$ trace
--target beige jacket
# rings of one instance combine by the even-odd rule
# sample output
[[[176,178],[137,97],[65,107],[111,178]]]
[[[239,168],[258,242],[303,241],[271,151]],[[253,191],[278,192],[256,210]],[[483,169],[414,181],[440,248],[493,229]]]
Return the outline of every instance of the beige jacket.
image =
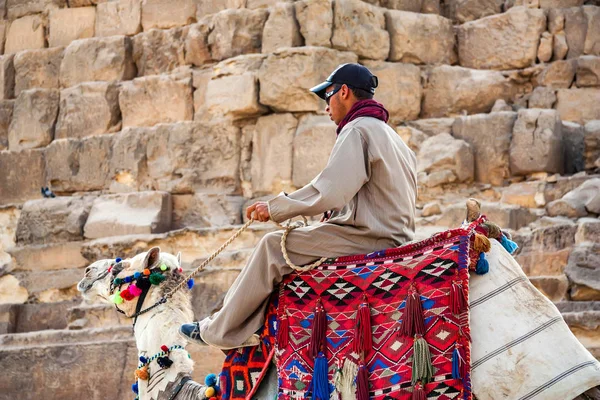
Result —
[[[340,133],[333,148],[326,166],[322,172],[304,187],[290,194],[282,193],[268,202],[269,210],[272,219],[278,223],[296,216],[315,216],[331,210],[332,215],[325,225],[331,224],[351,230],[353,235],[367,236],[373,238],[390,239],[397,245],[413,240],[415,225],[415,205],[417,192],[416,169],[416,158],[414,152],[410,150],[395,131],[381,120],[369,117],[360,117],[347,124]],[[340,229],[340,234],[344,234],[344,229]]]

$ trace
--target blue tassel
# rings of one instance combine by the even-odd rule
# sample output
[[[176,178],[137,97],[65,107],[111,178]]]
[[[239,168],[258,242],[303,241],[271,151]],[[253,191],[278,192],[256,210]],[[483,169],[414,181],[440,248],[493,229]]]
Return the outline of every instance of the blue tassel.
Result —
[[[481,252],[483,253],[480,253],[479,259],[476,265],[476,269],[475,270],[476,274],[481,275],[488,273],[489,269],[489,263],[485,257],[485,253]]]
[[[458,350],[456,347],[453,351],[452,358],[452,378],[455,379],[462,379],[460,375],[460,362]]]
[[[187,282],[188,289],[192,289],[194,285],[194,279],[189,279]]]
[[[147,362],[147,358],[143,356],[141,356],[140,355],[139,360],[142,364],[146,364]]]
[[[512,254],[518,249],[518,245],[513,241],[509,239],[503,234],[500,241],[501,245],[510,253],[508,254]]]
[[[138,394],[138,383],[136,380],[136,383],[132,384],[132,391],[136,394]]]
[[[312,399],[317,400],[329,400],[330,394],[328,378],[328,369],[327,360],[325,356],[322,352],[319,352],[318,356],[315,360],[314,366],[313,377],[310,385],[311,385],[313,392]]]

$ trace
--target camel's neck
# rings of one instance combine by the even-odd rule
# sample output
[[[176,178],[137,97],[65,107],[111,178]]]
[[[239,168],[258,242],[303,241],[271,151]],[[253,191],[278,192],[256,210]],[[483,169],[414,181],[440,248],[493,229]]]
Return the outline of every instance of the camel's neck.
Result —
[[[185,302],[186,307],[173,306],[179,299],[175,296],[166,303],[147,313],[139,316],[134,329],[136,342],[139,356],[143,356],[149,359],[161,351],[162,344],[168,347],[175,345],[186,346],[187,342],[179,335],[178,330],[181,324],[188,323],[194,318],[187,297]],[[138,380],[140,400],[159,400],[166,396],[165,390],[168,384],[176,380],[181,373],[191,375],[193,368],[193,363],[185,350],[177,349],[170,352],[168,356],[173,363],[169,369],[161,369],[155,360],[148,365],[149,380]]]

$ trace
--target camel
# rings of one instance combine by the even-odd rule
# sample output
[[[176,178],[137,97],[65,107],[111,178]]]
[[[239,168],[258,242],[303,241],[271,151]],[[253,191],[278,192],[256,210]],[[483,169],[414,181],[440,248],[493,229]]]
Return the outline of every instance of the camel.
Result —
[[[553,304],[531,285],[514,259],[497,241],[493,241],[489,256],[490,272],[483,276],[472,276],[471,284],[472,356],[474,394],[480,399],[520,398],[552,400],[599,398],[594,387],[600,383],[600,366],[571,333]],[[99,260],[86,269],[85,276],[77,286],[86,299],[108,303],[113,279],[129,276],[150,266],[165,264],[168,268],[165,281],[150,288],[142,308],[146,308],[158,302],[164,294],[185,280],[180,271],[180,255],[174,256],[155,248],[115,264],[114,260]],[[148,357],[159,352],[162,345],[186,347],[187,342],[178,333],[179,325],[193,320],[189,290],[178,290],[169,301],[139,316],[134,326],[134,333],[139,354]],[[143,400],[184,399],[205,399],[206,386],[188,380],[177,395],[173,397],[174,390],[184,377],[189,377],[193,368],[193,362],[182,348],[169,354],[173,364],[169,369],[158,369],[156,365],[150,367],[150,379],[139,383],[139,398]],[[517,333],[508,328],[511,320],[524,329],[534,328],[533,321],[541,317],[555,322],[547,328],[547,337],[540,335],[526,345],[526,353],[518,353],[518,345],[492,359],[489,355],[506,343],[518,343]],[[271,367],[253,399],[274,399],[278,391],[276,368]],[[135,313],[136,301],[129,301],[116,306],[128,317]],[[528,397],[519,395],[524,392],[533,394]],[[506,293],[508,297],[502,298],[498,293]],[[520,307],[524,300],[529,307]],[[561,354],[553,353],[560,348]],[[529,377],[525,382],[523,376]]]
[[[179,325],[193,320],[190,291],[185,289],[176,292],[168,302],[146,313],[139,315],[133,329],[139,356],[149,358],[161,351],[161,345],[182,347],[171,351],[168,356],[173,363],[169,368],[161,369],[155,360],[149,364],[149,380],[138,379],[139,400],[188,400],[205,399],[206,385],[197,383],[190,379],[193,369],[193,361],[185,350],[187,342],[178,332]],[[180,255],[175,256],[161,251],[157,246],[146,252],[141,253],[130,259],[123,260],[118,263],[110,259],[96,261],[86,268],[84,277],[76,286],[86,301],[114,304],[110,301],[111,284],[115,278],[122,278],[156,265],[166,265],[168,269],[164,274],[167,278],[158,285],[152,285],[142,305],[142,310],[154,304],[167,292],[186,279],[180,269]],[[265,379],[270,382],[264,386],[272,390],[264,390],[257,394],[259,399],[274,398],[273,388],[277,388],[275,372],[271,371]],[[117,307],[127,316],[134,315],[137,300],[121,302]],[[187,379],[180,388],[179,385],[183,379]],[[173,397],[177,389],[177,394]]]

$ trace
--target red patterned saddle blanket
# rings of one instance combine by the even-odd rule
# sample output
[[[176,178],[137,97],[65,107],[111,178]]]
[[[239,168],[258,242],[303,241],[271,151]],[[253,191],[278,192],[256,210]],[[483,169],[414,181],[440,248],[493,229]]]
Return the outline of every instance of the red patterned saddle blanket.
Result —
[[[470,334],[468,304],[469,269],[478,269],[478,274],[488,271],[483,253],[490,249],[486,229],[481,228],[486,219],[482,217],[468,227],[447,231],[420,242],[368,254],[330,259],[314,270],[286,276],[276,296],[272,299],[262,333],[263,343],[258,347],[230,351],[220,378],[224,400],[249,398],[263,375],[267,364],[274,356],[277,366],[280,400],[311,398],[317,400],[343,399],[376,400],[401,399],[413,400],[430,399],[472,399],[470,376]]]

